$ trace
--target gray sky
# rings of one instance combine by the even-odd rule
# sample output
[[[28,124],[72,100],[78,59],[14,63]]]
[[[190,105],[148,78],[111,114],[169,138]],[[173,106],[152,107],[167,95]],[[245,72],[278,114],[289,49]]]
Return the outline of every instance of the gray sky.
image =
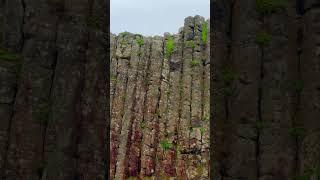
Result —
[[[164,32],[177,33],[179,28],[183,26],[184,22],[184,18],[188,16],[201,15],[207,19],[210,15],[210,0],[111,0],[111,25],[110,29],[112,33],[118,33],[126,31],[134,33],[139,33],[145,35],[163,35]]]

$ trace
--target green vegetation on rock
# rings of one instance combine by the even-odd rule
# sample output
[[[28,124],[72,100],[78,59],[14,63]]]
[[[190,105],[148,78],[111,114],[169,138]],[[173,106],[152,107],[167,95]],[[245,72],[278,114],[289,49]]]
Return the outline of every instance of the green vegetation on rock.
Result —
[[[267,14],[275,12],[286,7],[287,3],[287,0],[256,0],[256,3],[257,11],[262,14]]]
[[[140,38],[136,39],[137,44],[140,46],[144,45],[144,40],[141,36]]]
[[[130,33],[126,31],[125,32],[119,33],[119,36],[125,37],[129,35]]]
[[[205,132],[205,128],[203,127],[201,127],[200,130],[201,136],[203,136]]]
[[[207,22],[204,22],[202,26],[202,28],[201,39],[204,44],[207,42],[207,36],[208,30],[208,26]]]
[[[291,128],[289,132],[291,136],[295,138],[299,138],[304,137],[304,136],[306,132],[305,128],[301,127],[294,127],[292,128]]]
[[[11,64],[13,65],[15,70],[14,69],[15,73],[19,74],[21,70],[22,66],[22,61],[20,56],[14,53],[9,52],[9,51],[4,49],[0,47],[0,63],[2,62],[7,64]]]
[[[195,48],[195,42],[192,40],[188,41],[185,42],[185,43],[187,47]]]
[[[194,59],[190,61],[190,66],[193,67],[199,66],[201,63],[201,61],[197,59]]]
[[[272,36],[269,34],[265,32],[260,32],[262,33],[258,33],[256,36],[256,43],[262,46],[268,45],[271,41],[272,40]]]
[[[171,57],[172,54],[174,50],[174,40],[172,36],[171,36],[166,40],[165,49],[165,55],[167,58]]]
[[[209,114],[205,114],[203,118],[203,121],[209,121],[210,119],[210,115]]]
[[[140,128],[142,129],[146,128],[144,127],[146,126],[144,121],[143,120],[140,124]]]
[[[167,150],[171,148],[172,146],[172,144],[166,140],[162,140],[160,143],[161,148],[166,151]]]

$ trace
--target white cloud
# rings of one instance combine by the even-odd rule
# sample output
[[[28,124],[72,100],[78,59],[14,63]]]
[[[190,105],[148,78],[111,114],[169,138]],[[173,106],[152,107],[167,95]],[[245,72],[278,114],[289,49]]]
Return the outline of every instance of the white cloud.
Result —
[[[187,16],[193,16],[197,14],[208,18],[210,14],[210,0],[111,0],[111,33],[117,33],[127,31],[134,33],[139,33],[145,35],[161,35],[165,32],[177,33],[179,27],[183,26],[184,20]]]

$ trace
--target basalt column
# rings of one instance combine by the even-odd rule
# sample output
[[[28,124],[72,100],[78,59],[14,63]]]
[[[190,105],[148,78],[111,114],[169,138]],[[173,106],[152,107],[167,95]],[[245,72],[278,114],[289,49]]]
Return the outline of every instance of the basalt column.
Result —
[[[319,31],[319,3],[315,1],[302,0],[294,1],[278,1],[250,0],[245,2],[231,1],[214,1],[213,6],[213,42],[211,42],[212,56],[212,100],[212,126],[211,147],[213,151],[212,158],[211,177],[215,179],[307,179],[319,178],[319,110],[318,106],[319,102]]]
[[[107,172],[106,168],[107,148],[106,144],[107,140],[107,73],[108,31],[107,2],[102,0],[79,1],[65,0],[34,1],[20,0],[5,1],[1,0],[0,8],[0,107],[0,179],[105,179]]]

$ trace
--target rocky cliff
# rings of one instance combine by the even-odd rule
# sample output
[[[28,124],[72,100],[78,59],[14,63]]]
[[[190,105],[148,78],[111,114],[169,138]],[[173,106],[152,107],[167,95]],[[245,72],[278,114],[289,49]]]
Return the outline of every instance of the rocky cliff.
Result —
[[[107,28],[109,4],[103,0],[55,0],[37,1],[15,0],[0,0],[0,122],[0,179],[31,180],[43,179],[62,180],[71,179],[75,180],[82,179],[107,179],[107,166],[105,162],[107,157],[107,92],[107,54],[109,50]]]
[[[212,134],[211,145],[213,152],[211,157],[213,166],[211,166],[212,177],[223,180],[240,179],[260,180],[319,179],[320,170],[320,124],[319,120],[320,112],[320,2],[316,0],[298,0],[294,1],[272,0],[249,0],[245,1],[227,0],[213,1],[213,25],[212,62],[212,79],[211,83],[212,101]]]
[[[172,35],[167,33],[163,36],[147,37],[126,32],[111,36],[111,73],[110,77],[111,83],[110,94],[111,118],[111,142],[110,179],[114,178],[118,179],[131,178],[152,179],[156,177],[163,179],[174,177],[185,179],[208,179],[209,157],[209,84],[210,80],[209,57],[209,21],[205,21],[204,17],[197,16],[186,18],[184,25],[177,34]]]

